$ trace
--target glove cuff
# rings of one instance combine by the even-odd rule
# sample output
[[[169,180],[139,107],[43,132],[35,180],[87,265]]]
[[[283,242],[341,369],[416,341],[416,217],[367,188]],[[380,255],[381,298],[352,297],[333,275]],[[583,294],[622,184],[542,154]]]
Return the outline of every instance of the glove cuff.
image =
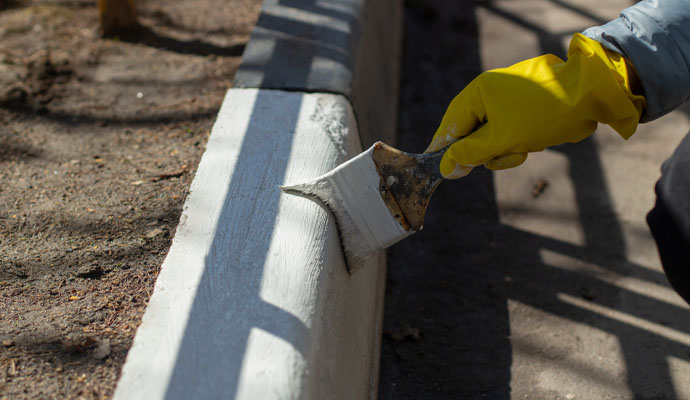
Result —
[[[582,56],[593,62],[599,60],[610,72],[610,76],[620,89],[620,93],[611,93],[606,96],[610,107],[607,113],[594,112],[601,117],[597,118],[598,122],[605,123],[609,125],[621,135],[624,139],[628,139],[635,132],[643,111],[646,106],[646,101],[643,95],[637,93],[641,92],[639,81],[633,66],[621,54],[603,47],[600,43],[581,34],[577,33],[573,36],[568,52],[568,60]]]

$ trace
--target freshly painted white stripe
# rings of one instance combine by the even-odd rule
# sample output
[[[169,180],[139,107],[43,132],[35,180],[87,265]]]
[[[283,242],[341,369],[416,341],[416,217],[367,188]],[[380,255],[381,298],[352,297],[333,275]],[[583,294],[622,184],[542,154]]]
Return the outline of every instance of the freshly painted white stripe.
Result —
[[[377,256],[359,273],[351,277],[345,268],[334,222],[329,213],[310,200],[281,193],[279,186],[288,182],[307,181],[327,172],[361,150],[354,118],[349,102],[340,95],[295,93],[250,89],[231,89],[227,94],[192,185],[178,229],[123,370],[114,398],[118,399],[305,398],[365,398],[375,393],[385,268],[384,255]]]

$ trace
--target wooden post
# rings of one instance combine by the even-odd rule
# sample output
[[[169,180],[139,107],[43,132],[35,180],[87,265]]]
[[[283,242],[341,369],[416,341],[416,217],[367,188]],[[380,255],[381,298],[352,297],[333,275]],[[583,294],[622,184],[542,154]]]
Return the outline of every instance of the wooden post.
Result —
[[[98,0],[100,28],[103,36],[113,36],[135,30],[139,27],[137,20],[134,0]]]

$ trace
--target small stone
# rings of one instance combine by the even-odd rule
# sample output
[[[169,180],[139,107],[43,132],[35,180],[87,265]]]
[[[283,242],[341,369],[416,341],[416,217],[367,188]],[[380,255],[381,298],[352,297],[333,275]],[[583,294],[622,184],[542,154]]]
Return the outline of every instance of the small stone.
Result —
[[[98,342],[93,336],[89,336],[74,332],[68,335],[65,338],[62,342],[62,347],[63,351],[67,352],[78,353],[82,353],[94,346]]]
[[[155,228],[147,233],[145,236],[149,239],[155,238],[157,236],[163,233],[163,230],[159,228]]]
[[[17,372],[18,374],[16,363],[14,359],[11,359],[8,367],[6,371],[7,376],[12,377],[17,376]]]
[[[86,265],[79,268],[76,275],[79,277],[87,279],[100,279],[106,272],[101,266],[96,264]]]
[[[2,345],[5,347],[11,347],[15,345],[15,342],[11,339],[6,339],[2,340]]]
[[[110,355],[111,349],[110,340],[107,338],[100,340],[98,345],[94,351],[93,354],[94,358],[99,359],[97,360],[102,360],[106,358]]]
[[[546,189],[549,184],[547,180],[540,178],[534,185],[532,191],[532,195],[535,199],[536,198],[543,194],[544,190]]]

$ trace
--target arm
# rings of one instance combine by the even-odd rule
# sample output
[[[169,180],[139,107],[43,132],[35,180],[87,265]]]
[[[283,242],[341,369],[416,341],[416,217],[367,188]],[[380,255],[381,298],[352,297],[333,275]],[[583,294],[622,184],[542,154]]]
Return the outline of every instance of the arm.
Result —
[[[599,123],[608,124],[626,139],[634,133],[640,121],[648,121],[663,115],[690,98],[690,0],[646,0],[623,11],[621,17],[603,26],[588,29],[583,34],[574,35],[565,61],[550,54],[524,61],[509,67],[486,71],[473,80],[451,103],[427,151],[435,151],[448,147],[441,164],[441,173],[447,178],[456,178],[466,175],[474,166],[483,165],[491,169],[512,168],[524,162],[528,153],[566,142],[576,142],[591,135]]]
[[[620,53],[605,49],[599,42],[576,33],[570,43],[567,62],[551,54],[523,61],[512,66],[487,71],[479,75],[452,100],[427,151],[432,152],[448,147],[441,162],[440,171],[445,178],[456,178],[466,175],[475,166],[483,165],[490,169],[512,168],[524,162],[529,152],[537,152],[565,142],[577,142],[591,135],[600,123],[608,124],[626,139],[635,132],[645,105],[645,98],[633,92],[632,68]]]
[[[628,59],[635,68],[642,87],[647,104],[642,116],[641,122],[653,120],[671,111],[690,98],[690,0],[646,0],[622,11],[620,17],[602,26],[590,28],[584,31],[584,35],[599,42],[608,49],[618,52]]]

